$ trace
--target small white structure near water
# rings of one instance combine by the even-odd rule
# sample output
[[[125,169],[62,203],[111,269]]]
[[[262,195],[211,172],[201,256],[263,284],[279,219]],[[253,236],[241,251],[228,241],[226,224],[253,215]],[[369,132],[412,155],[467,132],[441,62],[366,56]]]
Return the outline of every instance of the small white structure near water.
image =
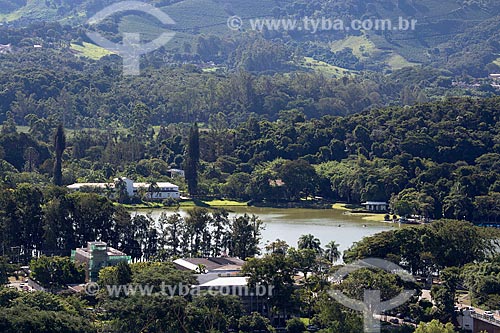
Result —
[[[366,208],[366,210],[374,212],[387,212],[389,208],[389,206],[387,202],[380,202],[372,201],[368,201],[361,204]]]

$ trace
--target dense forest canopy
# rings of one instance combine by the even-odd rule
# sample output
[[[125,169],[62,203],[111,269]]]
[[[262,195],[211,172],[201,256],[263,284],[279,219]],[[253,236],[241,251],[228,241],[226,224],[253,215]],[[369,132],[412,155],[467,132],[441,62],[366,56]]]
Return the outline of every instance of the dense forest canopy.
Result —
[[[260,120],[253,116],[233,129],[228,129],[229,117],[222,113],[215,114],[200,131],[199,147],[200,155],[198,190],[200,195],[259,201],[292,201],[312,195],[353,203],[369,200],[391,201],[392,209],[399,215],[419,215],[436,218],[443,217],[474,220],[479,222],[498,221],[500,136],[498,123],[500,99],[462,99],[452,98],[443,102],[417,105],[412,107],[393,107],[368,111],[350,116],[325,116],[319,119],[308,119],[299,108],[280,113],[276,121]],[[175,125],[152,127],[148,121],[151,111],[143,104],[137,104],[129,116],[131,127],[127,130],[86,130],[69,132],[63,159],[62,180],[65,185],[78,181],[108,181],[118,174],[139,180],[169,178],[169,167],[184,168],[189,126]],[[32,123],[27,133],[16,133],[15,116],[11,113],[3,125],[0,141],[3,159],[2,178],[6,187],[29,181],[44,182],[51,178],[53,161],[51,140],[54,129],[42,118]],[[183,179],[177,179],[183,187]]]
[[[350,77],[334,78],[321,73],[303,72],[264,74],[260,75],[242,70],[224,74],[204,72],[193,66],[146,69],[143,75],[136,77],[122,77],[120,60],[113,56],[95,63],[82,60],[71,55],[63,55],[53,50],[42,52],[31,50],[13,55],[2,55],[0,82],[0,120],[5,120],[7,112],[11,112],[18,125],[32,125],[39,122],[47,126],[55,126],[63,120],[67,128],[91,128],[128,127],[132,125],[134,108],[137,103],[143,103],[148,107],[147,122],[152,125],[164,125],[170,123],[202,121],[207,122],[219,113],[225,114],[230,126],[234,126],[247,119],[251,114],[263,119],[276,120],[280,114],[298,110],[309,118],[316,118],[326,115],[345,115],[388,105],[406,105],[440,99],[444,96],[465,94],[486,97],[496,95],[496,91],[487,86],[483,90],[467,91],[451,87],[451,73],[432,69],[404,69],[389,75],[370,73]]]
[[[142,75],[138,77],[123,77],[122,58],[92,44],[86,32],[90,29],[96,29],[109,39],[119,43],[124,33],[137,30],[147,39],[154,39],[162,30],[147,19],[136,14],[108,18],[97,27],[85,25],[83,20],[108,5],[118,1],[15,1],[1,8],[0,43],[10,47],[0,53],[0,121],[5,120],[10,111],[18,125],[52,128],[63,121],[67,128],[90,128],[129,127],[133,121],[130,115],[138,102],[144,103],[148,107],[147,121],[152,125],[197,121],[207,123],[219,113],[223,113],[232,128],[254,115],[259,119],[277,120],[281,113],[299,110],[309,119],[329,115],[346,115],[391,105],[412,105],[419,102],[436,101],[449,96],[472,96],[489,97],[499,94],[486,76],[499,70],[496,59],[498,52],[498,4],[486,1],[444,1],[438,6],[429,0],[421,4],[405,1],[374,1],[368,4],[361,1],[336,1],[288,2],[265,0],[245,5],[240,1],[231,2],[213,1],[210,6],[221,17],[238,14],[244,17],[275,17],[280,18],[331,17],[333,13],[347,19],[366,17],[396,18],[401,15],[418,18],[422,24],[409,36],[388,32],[384,35],[367,32],[352,35],[344,32],[307,35],[303,32],[243,31],[231,34],[223,22],[207,22],[207,28],[196,28],[196,20],[188,15],[199,13],[189,1],[150,1],[156,6],[173,15],[184,13],[179,23],[178,39],[141,58]]]

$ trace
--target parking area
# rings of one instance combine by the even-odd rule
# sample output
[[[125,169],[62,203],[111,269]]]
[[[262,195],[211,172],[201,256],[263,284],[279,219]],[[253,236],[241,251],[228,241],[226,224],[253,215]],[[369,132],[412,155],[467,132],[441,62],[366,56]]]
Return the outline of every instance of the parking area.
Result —
[[[15,278],[11,277],[10,279],[9,277],[9,283],[7,287],[16,289],[22,291],[34,291],[34,289],[29,285],[29,281],[28,278],[24,277]]]

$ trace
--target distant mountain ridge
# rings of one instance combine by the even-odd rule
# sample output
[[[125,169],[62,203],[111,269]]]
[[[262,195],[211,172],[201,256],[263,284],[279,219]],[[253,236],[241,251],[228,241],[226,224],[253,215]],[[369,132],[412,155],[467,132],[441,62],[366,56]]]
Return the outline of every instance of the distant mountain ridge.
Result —
[[[416,31],[368,31],[363,33],[336,31],[328,31],[315,34],[305,31],[293,31],[263,32],[266,39],[278,40],[300,51],[304,56],[349,70],[390,70],[421,64],[428,64],[447,69],[456,73],[469,72],[477,77],[498,70],[500,49],[499,31],[500,3],[494,0],[338,0],[297,0],[293,1],[275,0],[150,0],[145,2],[161,8],[178,23],[171,29],[177,31],[177,47],[174,43],[172,48],[181,48],[182,44],[190,43],[201,35],[214,35],[225,39],[245,33],[231,31],[226,25],[228,17],[236,15],[245,19],[266,17],[287,18],[320,17],[349,19],[381,18],[396,21],[398,17],[413,18],[418,20]],[[0,0],[0,22],[17,26],[24,26],[37,21],[58,22],[76,27],[81,25],[96,12],[119,0]],[[136,31],[153,36],[163,30],[154,20],[136,15],[128,15],[117,21],[119,31]],[[110,29],[108,25],[99,29]],[[249,30],[248,24],[243,29]]]

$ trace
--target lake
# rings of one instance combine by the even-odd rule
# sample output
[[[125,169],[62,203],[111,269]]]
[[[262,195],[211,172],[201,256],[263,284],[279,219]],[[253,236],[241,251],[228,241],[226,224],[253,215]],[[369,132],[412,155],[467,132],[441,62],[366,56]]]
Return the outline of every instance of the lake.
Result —
[[[250,207],[228,207],[231,216],[247,214],[255,214],[264,222],[265,228],[262,233],[262,239],[261,246],[278,238],[285,241],[290,245],[296,247],[299,237],[304,234],[312,234],[320,240],[323,247],[332,240],[339,244],[339,250],[342,252],[364,237],[372,235],[379,232],[393,229],[399,226],[396,224],[384,223],[365,220],[358,216],[349,215],[345,214],[345,211],[333,209],[285,209]],[[174,210],[152,209],[132,212],[132,214],[148,214],[157,221],[161,213],[173,214]],[[181,215],[185,216],[190,208],[181,208],[179,211]]]

